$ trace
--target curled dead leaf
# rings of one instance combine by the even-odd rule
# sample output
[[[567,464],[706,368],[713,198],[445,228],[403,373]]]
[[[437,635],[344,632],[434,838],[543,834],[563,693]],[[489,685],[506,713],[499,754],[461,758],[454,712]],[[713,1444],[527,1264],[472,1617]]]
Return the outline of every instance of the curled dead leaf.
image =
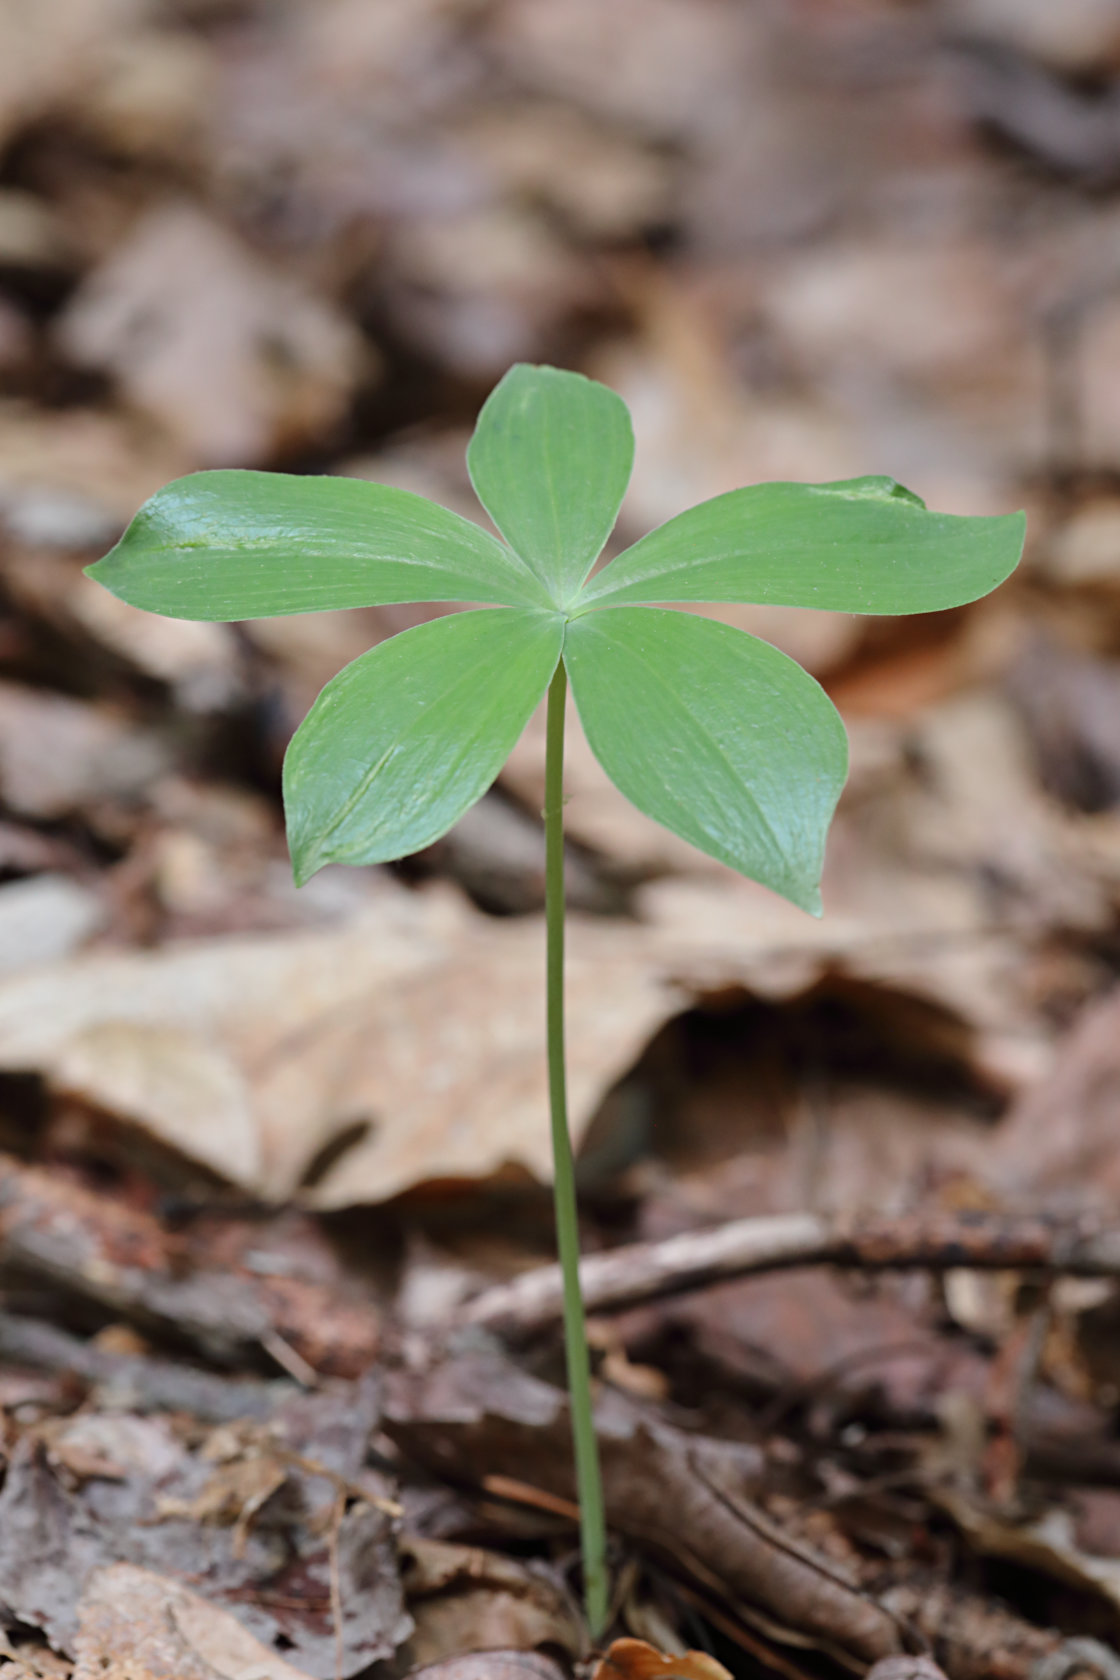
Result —
[[[724,1666],[706,1653],[690,1651],[677,1655],[665,1655],[644,1641],[632,1638],[623,1638],[614,1641],[599,1661],[590,1680],[732,1680],[730,1673]]]

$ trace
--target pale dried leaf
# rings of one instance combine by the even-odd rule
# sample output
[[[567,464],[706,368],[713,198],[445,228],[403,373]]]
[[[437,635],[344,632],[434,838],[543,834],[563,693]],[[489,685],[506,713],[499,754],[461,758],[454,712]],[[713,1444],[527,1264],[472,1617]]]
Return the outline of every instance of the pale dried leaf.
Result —
[[[0,972],[7,972],[60,958],[74,950],[102,927],[106,918],[106,906],[90,888],[61,873],[46,873],[0,885]]]
[[[40,411],[14,401],[0,405],[0,518],[14,536],[27,543],[86,550],[109,545],[140,504],[168,480],[190,469],[191,457],[123,416],[73,409],[60,412]]]
[[[91,79],[102,51],[141,16],[145,0],[53,0],[50,5],[25,5],[19,0],[5,0],[0,10],[0,138],[5,139],[26,119],[71,97]]]
[[[214,218],[188,205],[167,205],[146,212],[128,237],[83,284],[58,324],[59,344],[75,361],[113,373],[131,404],[157,420],[202,465],[242,465],[256,462],[322,433],[339,419],[358,381],[372,372],[371,354],[357,330],[338,311],[262,261]]]
[[[269,939],[215,940],[161,952],[92,956],[0,986],[0,1066],[41,1069],[59,1087],[111,1113],[116,1112],[240,1183],[281,1196],[291,1191],[318,1147],[363,1118],[376,1122],[372,1137],[342,1158],[315,1193],[324,1207],[385,1198],[426,1179],[481,1177],[509,1166],[547,1179],[550,1171],[544,1050],[543,929],[537,921],[495,925],[444,894],[419,898],[389,888],[344,931]],[[651,966],[639,931],[575,923],[569,971],[572,1123],[580,1136],[606,1089],[622,1075],[679,998]]]
[[[75,1644],[76,1663],[73,1680],[165,1680],[170,1675],[183,1680],[306,1680],[306,1671],[294,1669],[242,1627],[229,1612],[208,1603],[181,1584],[128,1564],[116,1564],[96,1572],[90,1579],[79,1609],[79,1631]]]
[[[109,798],[136,798],[168,764],[168,749],[153,735],[134,728],[110,711],[51,692],[0,683],[0,782],[6,804],[20,813],[46,820],[70,815],[88,803]]]
[[[411,1536],[402,1543],[405,1593],[417,1627],[402,1657],[418,1668],[476,1651],[562,1649],[577,1657],[582,1653],[584,1637],[579,1617],[567,1592],[545,1569],[491,1551]]]

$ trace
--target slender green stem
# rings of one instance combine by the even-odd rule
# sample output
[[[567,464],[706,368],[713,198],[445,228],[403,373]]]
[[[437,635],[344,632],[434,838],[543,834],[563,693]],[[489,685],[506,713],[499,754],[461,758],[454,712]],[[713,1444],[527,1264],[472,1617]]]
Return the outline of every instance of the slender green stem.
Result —
[[[564,932],[565,898],[563,822],[563,758],[567,676],[562,661],[558,666],[548,693],[545,785],[548,1069],[554,1172],[554,1200],[558,1251],[563,1280],[565,1342],[581,1532],[586,1614],[593,1639],[604,1631],[608,1616],[608,1587],[604,1506],[592,1406],[589,1357],[579,1273],[579,1235],[574,1166],[567,1111],[564,998]]]

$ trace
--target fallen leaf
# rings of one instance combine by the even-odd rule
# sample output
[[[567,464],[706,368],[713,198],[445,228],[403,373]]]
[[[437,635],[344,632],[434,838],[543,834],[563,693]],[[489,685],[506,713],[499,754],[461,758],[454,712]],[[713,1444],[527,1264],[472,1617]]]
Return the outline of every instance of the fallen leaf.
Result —
[[[1120,990],[1114,988],[1081,1013],[1059,1046],[1049,1075],[1025,1091],[1006,1117],[994,1140],[987,1168],[1003,1193],[1097,1202],[1110,1211],[1120,1190],[1120,1141],[1116,1126],[1117,1103],[1120,1098]]]
[[[151,732],[138,729],[110,710],[47,691],[0,683],[0,783],[6,804],[19,813],[45,820],[73,815],[94,801],[137,798],[169,763],[169,749]]]
[[[9,400],[0,404],[0,516],[10,535],[25,544],[80,551],[103,549],[113,542],[139,505],[167,481],[191,469],[191,456],[127,416],[77,409],[54,412]],[[17,552],[3,556],[4,573],[15,576],[20,593],[34,600],[39,553],[21,557]]]
[[[983,361],[988,382],[999,376],[1001,359],[1014,347],[1021,330],[1007,271],[995,248],[980,242],[954,245],[942,240],[932,249],[910,242],[860,239],[846,246],[838,240],[773,265],[761,304],[780,332],[791,339],[795,355],[817,370],[829,361],[850,366],[872,361],[879,369],[940,380],[973,376],[978,359]]]
[[[64,601],[72,620],[98,642],[121,656],[134,668],[170,686],[179,704],[189,712],[226,710],[244,696],[236,632],[226,624],[162,617],[131,606],[83,575],[73,581]]]
[[[87,83],[104,49],[138,20],[143,10],[142,0],[59,0],[49,8],[6,6],[0,17],[0,135],[6,140],[22,122],[64,102]]]
[[[207,1602],[181,1583],[122,1562],[96,1571],[90,1578],[78,1609],[79,1629],[74,1644],[76,1663],[72,1680],[163,1680],[171,1674],[182,1680],[305,1680],[307,1670],[293,1668],[253,1636],[227,1611]]]
[[[387,885],[346,930],[263,939],[213,940],[156,952],[91,956],[0,985],[0,1066],[44,1071],[58,1088],[141,1126],[227,1177],[270,1195],[289,1195],[318,1148],[362,1121],[374,1128],[323,1177],[312,1198],[326,1208],[386,1198],[428,1179],[475,1179],[511,1167],[546,1180],[551,1172],[544,1051],[543,928],[535,921],[493,923],[444,893],[415,896]],[[570,1090],[576,1136],[587,1126],[606,1088],[625,1072],[678,997],[623,930],[573,920],[569,958]]]
[[[286,1650],[313,1680],[335,1680],[338,1654],[330,1575],[336,1568],[342,1601],[341,1674],[348,1677],[391,1655],[412,1630],[401,1597],[390,1518],[368,1501],[354,1500],[330,1532],[339,1478],[351,1489],[359,1481],[376,1413],[372,1391],[350,1387],[281,1399],[268,1423],[249,1426],[239,1449],[253,1469],[241,1487],[202,1451],[189,1452],[168,1420],[119,1414],[80,1414],[51,1432],[49,1452],[28,1435],[16,1449],[0,1499],[0,1600],[18,1620],[44,1629],[55,1647],[78,1656],[93,1675],[112,1639],[121,1639],[131,1577],[122,1582],[120,1595],[103,1583],[113,1564],[134,1566],[144,1592],[157,1594],[152,1613],[167,1630],[165,1587],[174,1595],[186,1580],[206,1595],[188,1637],[204,1641],[208,1616],[226,1641],[238,1625],[251,1644]],[[174,1580],[151,1589],[149,1571]],[[65,1468],[68,1455],[78,1457],[79,1478]],[[97,1457],[111,1466],[112,1480],[97,1472]],[[137,1656],[155,1662],[155,1653],[142,1646]],[[147,1638],[152,1625],[136,1608]]]
[[[544,1566],[528,1564],[492,1551],[407,1535],[402,1541],[402,1577],[407,1605],[417,1625],[401,1659],[421,1668],[475,1651],[561,1649],[576,1657],[582,1652],[584,1638],[578,1614],[566,1589]]]
[[[960,1491],[945,1488],[937,1490],[932,1497],[951,1515],[973,1547],[983,1555],[1007,1559],[1104,1598],[1114,1610],[1120,1609],[1120,1557],[1094,1555],[1077,1544],[1075,1514],[1055,1506],[1029,1521],[1015,1522],[997,1512],[989,1511]]]
[[[563,1680],[564,1672],[552,1659],[536,1652],[491,1650],[485,1653],[458,1656],[412,1671],[406,1680]]]
[[[44,873],[0,886],[0,974],[64,957],[100,930],[106,921],[106,906],[94,891],[62,873]]]
[[[567,0],[563,6],[548,0],[515,0],[496,14],[493,47],[520,82],[657,138],[679,141],[695,137],[734,109],[741,94],[740,82],[753,40],[749,21],[709,0],[620,0],[606,13],[592,0]],[[628,66],[624,79],[615,74],[620,61]]]
[[[668,159],[610,126],[597,124],[562,104],[533,103],[484,108],[470,116],[457,140],[486,169],[499,191],[546,202],[584,237],[614,240],[631,237],[662,221],[670,211],[673,169]]]
[[[796,1628],[798,1643],[808,1639],[867,1662],[898,1650],[898,1628],[889,1614],[830,1561],[826,1564],[809,1548],[790,1541],[750,1498],[763,1469],[760,1454],[749,1446],[713,1440],[668,1427],[616,1392],[605,1390],[595,1410],[609,1523],[638,1544],[670,1558],[676,1567],[709,1585],[714,1576],[729,1599],[766,1617],[767,1629]],[[567,1446],[568,1414],[565,1395],[498,1358],[464,1356],[419,1372],[394,1374],[387,1383],[384,1428],[406,1451],[444,1476],[450,1473],[474,1482],[499,1474],[571,1500],[575,1489]]]
[[[614,1640],[592,1673],[592,1680],[733,1680],[728,1670],[708,1654],[696,1651],[688,1651],[679,1655],[665,1655],[644,1641],[630,1637]]]
[[[376,1012],[335,1022],[315,1047],[321,1070],[349,1067],[345,1088],[349,1113],[375,1117],[372,1136],[357,1145],[318,1183],[312,1200],[325,1209],[384,1198],[425,1180],[475,1179],[511,1168],[548,1183],[552,1169],[547,1124],[547,1081],[543,1054],[544,982],[541,927],[536,918],[478,927],[439,967],[402,978],[379,999]],[[570,1038],[568,1085],[574,1138],[578,1143],[607,1090],[626,1072],[680,995],[651,966],[644,950],[606,926],[571,918],[566,966],[567,1021]],[[275,1066],[261,1095],[265,1107],[290,1104],[292,1080],[322,1081],[309,1057],[297,1070]],[[469,1091],[478,1092],[477,1104],[464,1101]]]
[[[398,230],[386,285],[394,323],[407,340],[427,347],[462,378],[491,379],[512,361],[530,356],[552,322],[591,302],[595,294],[594,273],[551,229],[546,219],[527,205],[508,203],[405,223]]]
[[[952,23],[972,36],[1033,57],[1058,73],[1079,76],[1105,75],[1120,63],[1120,20],[1112,0],[1068,0],[1059,17],[1047,0],[952,0],[945,10]]]
[[[1112,496],[1092,498],[1072,511],[1069,519],[1059,526],[1046,550],[1035,561],[1043,576],[1066,589],[1096,589],[1106,593],[1106,599],[1120,589],[1120,499]]]
[[[260,262],[230,231],[204,212],[185,204],[160,206],[144,214],[131,233],[82,284],[56,327],[61,348],[78,363],[114,374],[129,402],[158,421],[202,466],[245,465],[263,461],[321,434],[339,420],[358,382],[372,370],[372,351],[345,317],[291,279]]]
[[[75,102],[81,120],[117,155],[130,155],[146,162],[159,157],[182,165],[188,158],[197,163],[206,161],[207,137],[214,127],[218,77],[216,56],[185,30],[138,27],[104,45],[96,71]]]

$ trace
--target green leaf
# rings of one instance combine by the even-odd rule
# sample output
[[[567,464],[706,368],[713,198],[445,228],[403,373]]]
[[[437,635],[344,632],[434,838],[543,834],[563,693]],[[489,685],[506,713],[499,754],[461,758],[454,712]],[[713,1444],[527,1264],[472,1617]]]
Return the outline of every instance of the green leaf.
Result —
[[[619,397],[603,385],[571,372],[521,364],[512,367],[485,402],[467,452],[468,467],[477,495],[508,542],[546,586],[553,601],[562,608],[584,580],[612,530],[631,475],[634,444],[628,409]]]
[[[918,498],[890,478],[872,477],[822,485],[772,483],[735,490],[695,506],[650,533],[610,563],[584,589],[577,607],[655,602],[752,602],[878,614],[927,612],[959,605],[985,595],[1012,572],[1021,554],[1025,525],[1023,513],[989,517],[962,517],[929,512]]]
[[[814,914],[821,914],[819,884],[828,827],[847,772],[847,743],[842,721],[820,686],[791,659],[764,642],[723,624],[688,614],[645,608],[619,608],[589,614],[569,623],[564,654],[580,716],[591,748],[610,778],[638,809],[702,850]]]
[[[292,739],[284,762],[283,785],[290,848],[297,883],[302,885],[325,863],[369,864],[399,858],[427,846],[444,834],[492,783],[552,678],[561,652],[565,625],[559,614],[529,610],[483,609],[449,615],[396,635],[356,659],[325,686]]]
[[[529,569],[500,542],[471,522],[418,495],[385,485],[341,477],[308,477],[243,470],[217,470],[190,475],[166,485],[141,508],[114,550],[86,570],[114,594],[131,604],[166,616],[202,620],[232,620],[399,602],[493,602],[519,606],[547,606],[549,598]]]

